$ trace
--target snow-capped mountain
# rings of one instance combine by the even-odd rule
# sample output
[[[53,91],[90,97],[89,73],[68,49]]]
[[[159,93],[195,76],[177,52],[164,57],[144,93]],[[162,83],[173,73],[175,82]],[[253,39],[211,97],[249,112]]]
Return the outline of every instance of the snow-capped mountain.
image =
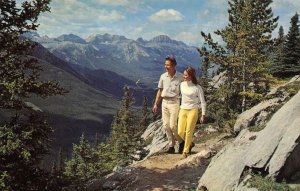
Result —
[[[90,36],[85,40],[73,34],[63,35],[57,38],[47,38],[43,37],[37,38],[35,36],[34,40],[40,43],[58,57],[70,63],[94,70],[102,69],[114,72],[127,78],[134,81],[139,80],[143,83],[151,87],[155,87],[157,85],[153,82],[157,81],[161,73],[164,72],[164,63],[166,55],[171,55],[176,57],[178,65],[177,66],[178,71],[183,72],[184,68],[190,65],[198,69],[200,65],[200,57],[195,47],[191,47],[180,41],[173,40],[166,35],[162,35],[155,37],[149,41],[139,38],[136,40],[129,39],[123,36],[106,34],[100,36],[99,34]]]

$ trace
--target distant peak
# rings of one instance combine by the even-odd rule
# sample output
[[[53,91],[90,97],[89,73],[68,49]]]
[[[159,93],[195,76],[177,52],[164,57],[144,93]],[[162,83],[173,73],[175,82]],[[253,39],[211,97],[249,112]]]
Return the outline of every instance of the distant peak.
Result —
[[[161,35],[157,36],[150,40],[152,42],[172,42],[173,41],[169,36],[165,35]]]
[[[40,38],[40,35],[35,31],[31,31],[33,32],[27,32],[23,34],[22,35],[22,36],[33,39],[34,38]]]
[[[57,39],[61,40],[62,41],[68,41],[76,43],[85,44],[86,42],[85,40],[78,36],[71,33],[69,34],[64,34],[58,37]]]
[[[157,36],[151,39],[149,42],[159,43],[174,44],[178,45],[182,45],[186,46],[183,42],[174,40],[169,37],[170,36],[164,35],[161,35]]]
[[[139,39],[138,37],[136,41],[140,43],[145,43],[146,41],[141,37],[139,37]]]
[[[128,40],[125,36],[115,35],[113,35],[106,33],[102,35],[100,34],[98,34],[90,36],[86,39],[88,43],[89,42],[95,41],[100,42],[113,42],[117,41]]]

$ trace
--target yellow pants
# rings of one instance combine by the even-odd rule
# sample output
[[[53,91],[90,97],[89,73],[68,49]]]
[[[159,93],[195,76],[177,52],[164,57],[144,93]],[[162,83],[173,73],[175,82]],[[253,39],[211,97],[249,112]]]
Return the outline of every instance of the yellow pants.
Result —
[[[184,148],[183,152],[188,153],[192,141],[193,135],[198,117],[198,108],[193,108],[195,109],[180,109],[179,115],[178,126],[178,134],[185,142]]]

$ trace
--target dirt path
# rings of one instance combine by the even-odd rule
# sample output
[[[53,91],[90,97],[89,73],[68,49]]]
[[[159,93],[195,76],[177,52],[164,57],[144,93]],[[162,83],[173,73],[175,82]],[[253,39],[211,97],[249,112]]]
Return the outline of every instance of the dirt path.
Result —
[[[137,177],[139,177],[132,186],[127,189],[130,190],[140,190],[138,191],[147,190],[159,191],[168,190],[190,190],[197,187],[198,181],[206,169],[206,165],[186,167],[184,168],[177,168],[176,165],[181,159],[181,154],[162,154],[157,156],[153,156],[142,162],[136,165],[139,168],[136,172]]]
[[[133,173],[128,178],[127,187],[123,190],[138,191],[143,191],[147,190],[156,191],[167,191],[196,190],[199,180],[205,171],[206,168],[209,163],[210,159],[207,159],[196,165],[189,165],[181,166],[178,164],[183,162],[180,154],[159,154],[161,155],[152,156],[145,160],[135,164],[134,167],[136,167]],[[193,148],[192,155],[183,160],[187,160],[194,155],[202,150],[212,146],[214,143],[218,142],[218,138],[213,140],[210,140],[204,144],[198,144]],[[217,148],[218,150],[221,148]]]

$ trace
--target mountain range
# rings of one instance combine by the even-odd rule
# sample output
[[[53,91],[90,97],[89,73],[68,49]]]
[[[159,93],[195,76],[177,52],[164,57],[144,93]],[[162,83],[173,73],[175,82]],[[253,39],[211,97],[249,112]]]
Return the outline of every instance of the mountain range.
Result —
[[[182,72],[185,67],[191,65],[197,68],[200,66],[200,57],[195,47],[191,47],[179,41],[173,40],[167,36],[162,35],[154,38],[148,41],[141,38],[134,40],[128,39],[123,36],[106,34],[102,35],[94,35],[84,39],[72,34],[66,35],[62,35],[56,38],[42,37],[36,33],[29,33],[24,36],[31,38],[37,43],[33,56],[39,59],[44,70],[40,77],[45,80],[56,80],[69,91],[68,95],[56,96],[44,100],[37,98],[30,100],[48,114],[50,123],[54,129],[54,148],[62,147],[69,152],[73,142],[77,143],[81,134],[84,133],[89,140],[93,140],[96,133],[104,136],[108,135],[114,115],[119,106],[119,101],[123,94],[123,88],[125,85],[129,86],[134,95],[137,106],[141,106],[144,95],[149,98],[148,105],[151,105],[152,100],[155,96],[157,83],[160,75],[165,72],[164,65],[165,55],[172,55],[176,57],[178,65],[177,70]]]
[[[56,38],[50,38],[46,36],[41,37],[37,34],[33,36],[34,41],[38,42],[59,58],[77,67],[72,67],[76,70],[81,70],[80,67],[95,71],[100,69],[113,72],[135,82],[138,81],[150,88],[156,88],[159,77],[165,70],[164,65],[165,57],[168,55],[174,56],[177,60],[177,70],[183,72],[184,68],[191,65],[198,69],[200,65],[200,57],[195,47],[189,46],[180,41],[173,40],[164,34],[147,41],[141,38],[136,40],[128,39],[123,36],[106,34],[102,35],[92,35],[85,39],[83,39],[73,34],[63,35]]]

